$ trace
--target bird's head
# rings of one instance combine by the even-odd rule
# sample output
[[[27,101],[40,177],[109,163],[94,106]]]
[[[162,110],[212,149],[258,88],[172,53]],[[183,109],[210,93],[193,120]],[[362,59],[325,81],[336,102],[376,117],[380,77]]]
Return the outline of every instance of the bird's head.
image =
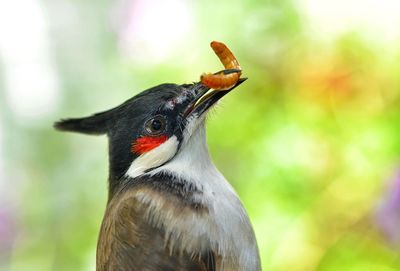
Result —
[[[157,168],[171,161],[190,140],[204,121],[207,111],[220,99],[230,91],[243,82],[246,79],[240,79],[237,84],[227,90],[221,91],[209,91],[209,88],[200,83],[179,85],[173,84],[163,84],[144,91],[114,108],[88,117],[67,119],[55,123],[55,127],[59,130],[99,135],[106,134],[109,138],[110,172],[110,196],[126,174],[134,178]]]

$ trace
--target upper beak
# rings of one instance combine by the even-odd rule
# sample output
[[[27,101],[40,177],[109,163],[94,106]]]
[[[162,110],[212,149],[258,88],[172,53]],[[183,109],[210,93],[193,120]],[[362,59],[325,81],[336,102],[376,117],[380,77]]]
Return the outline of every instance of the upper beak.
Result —
[[[246,78],[239,78],[238,82],[230,88],[226,90],[213,90],[209,91],[210,89],[206,86],[199,82],[194,84],[190,87],[189,94],[192,98],[192,100],[184,112],[183,116],[185,118],[190,114],[196,113],[200,115],[206,111],[219,100],[228,93],[248,79]]]

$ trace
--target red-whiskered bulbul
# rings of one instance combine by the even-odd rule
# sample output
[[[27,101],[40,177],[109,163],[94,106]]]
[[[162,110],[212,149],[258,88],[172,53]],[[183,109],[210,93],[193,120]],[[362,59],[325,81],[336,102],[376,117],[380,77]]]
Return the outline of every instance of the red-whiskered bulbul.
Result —
[[[92,134],[107,134],[109,141],[109,192],[108,201],[100,232],[97,249],[97,271],[111,270],[186,271],[257,271],[261,270],[258,250],[254,233],[247,214],[235,191],[211,161],[206,143],[205,120],[207,113],[218,100],[245,80],[240,78],[237,84],[225,91],[211,91],[201,83],[179,85],[173,84],[163,84],[144,91],[115,108],[88,117],[62,120],[56,123],[55,127],[60,130]]]

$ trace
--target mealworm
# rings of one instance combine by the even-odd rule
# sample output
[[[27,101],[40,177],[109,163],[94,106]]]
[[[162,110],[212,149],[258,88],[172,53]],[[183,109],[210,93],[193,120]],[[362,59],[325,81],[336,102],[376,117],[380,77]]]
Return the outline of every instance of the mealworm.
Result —
[[[214,74],[208,73],[201,75],[201,82],[208,87],[217,90],[222,90],[227,89],[231,87],[237,83],[241,75],[241,68],[237,60],[233,54],[225,44],[221,42],[214,41],[209,44],[224,66],[225,70],[218,72]]]

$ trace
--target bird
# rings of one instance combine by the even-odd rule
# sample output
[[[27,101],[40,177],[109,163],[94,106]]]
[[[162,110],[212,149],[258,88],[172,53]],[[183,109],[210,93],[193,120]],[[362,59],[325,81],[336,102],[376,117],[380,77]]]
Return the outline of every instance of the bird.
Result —
[[[206,116],[222,97],[244,82],[247,78],[240,78],[233,86],[223,91],[213,90],[200,82],[189,84],[163,84],[147,89],[112,109],[81,118],[62,119],[54,124],[55,128],[61,131],[75,132],[93,135],[107,135],[109,144],[109,157],[108,198],[97,244],[96,263],[96,271],[130,270],[135,271],[257,271],[261,270],[260,258],[255,234],[248,215],[235,190],[213,163],[209,153],[206,138]]]

